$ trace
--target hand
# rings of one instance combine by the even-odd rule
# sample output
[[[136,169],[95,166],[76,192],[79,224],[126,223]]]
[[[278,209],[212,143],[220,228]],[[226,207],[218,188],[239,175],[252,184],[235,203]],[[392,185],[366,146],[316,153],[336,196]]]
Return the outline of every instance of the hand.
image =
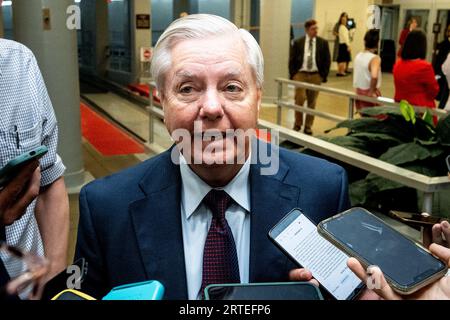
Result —
[[[23,167],[19,174],[0,191],[0,225],[10,225],[22,217],[30,203],[38,196],[39,192],[41,175],[38,160],[34,160]]]
[[[388,300],[439,300],[450,299],[450,277],[445,276],[424,288],[410,295],[400,295],[391,288],[387,282],[381,270],[377,267],[372,267],[370,271],[373,279],[379,279],[380,281],[378,288],[373,289],[374,292],[381,297]],[[365,283],[367,283],[368,277],[366,270],[362,266],[356,258],[350,258],[347,263],[349,268]],[[429,248],[432,253],[443,261],[448,265],[450,265],[450,249],[444,247],[433,243]]]
[[[441,223],[437,224],[435,224],[432,228],[432,242],[450,249],[450,223],[447,221],[442,221]]]
[[[289,278],[291,281],[308,282],[309,282],[313,284],[318,287],[319,287],[319,282],[315,279],[312,277],[312,273],[308,270],[304,268],[300,268],[298,269],[294,269],[289,272]]]

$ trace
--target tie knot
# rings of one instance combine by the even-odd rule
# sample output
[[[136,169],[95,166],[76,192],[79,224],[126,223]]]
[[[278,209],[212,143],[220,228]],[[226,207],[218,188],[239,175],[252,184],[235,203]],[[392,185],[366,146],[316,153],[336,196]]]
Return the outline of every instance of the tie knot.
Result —
[[[231,198],[225,191],[212,189],[205,197],[204,200],[205,205],[210,209],[212,213],[214,218],[218,218],[221,219],[225,218],[225,212],[231,203]]]

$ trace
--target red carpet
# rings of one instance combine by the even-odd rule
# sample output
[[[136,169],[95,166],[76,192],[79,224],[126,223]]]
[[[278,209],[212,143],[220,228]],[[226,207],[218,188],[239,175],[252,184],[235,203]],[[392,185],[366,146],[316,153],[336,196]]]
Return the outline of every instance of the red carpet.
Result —
[[[124,155],[131,154],[144,153],[144,147],[123,132],[90,109],[87,105],[80,103],[81,115],[81,122],[82,134],[96,150],[105,156]]]

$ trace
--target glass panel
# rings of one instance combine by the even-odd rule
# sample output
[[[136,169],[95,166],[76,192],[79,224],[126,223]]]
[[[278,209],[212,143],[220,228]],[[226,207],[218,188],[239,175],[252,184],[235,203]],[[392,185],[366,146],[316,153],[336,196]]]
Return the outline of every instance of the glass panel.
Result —
[[[160,36],[173,20],[173,13],[174,9],[173,5],[173,1],[169,0],[151,0],[152,16],[151,22],[152,26],[152,45],[155,46]]]
[[[305,35],[304,30],[304,25],[305,21],[312,18],[313,16],[314,0],[292,0],[291,15],[291,23],[293,30],[293,38],[295,39]]]
[[[115,70],[127,72],[131,72],[131,62],[130,29],[130,19],[129,0],[117,0],[109,3],[108,8],[108,25],[110,49],[110,68]]]
[[[259,44],[260,36],[260,0],[251,0],[250,24],[250,32],[254,37],[257,41]]]
[[[81,15],[81,29],[77,31],[78,45],[78,51],[79,63],[80,67],[95,70],[95,60],[96,54],[95,50],[96,46],[95,41],[95,26],[96,22],[95,15],[95,2],[89,1],[80,1],[75,3],[80,7]]]
[[[13,40],[13,24],[12,17],[13,19],[12,12],[12,6],[11,1],[3,1],[1,4],[4,32],[4,38],[7,39]]]

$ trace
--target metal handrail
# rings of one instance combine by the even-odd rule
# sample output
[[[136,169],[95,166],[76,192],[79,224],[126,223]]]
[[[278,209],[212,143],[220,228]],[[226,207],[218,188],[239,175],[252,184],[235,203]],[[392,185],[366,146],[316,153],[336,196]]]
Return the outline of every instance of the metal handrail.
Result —
[[[397,166],[378,159],[360,153],[324,140],[280,126],[264,120],[259,120],[258,125],[263,128],[277,131],[281,137],[286,138],[290,141],[297,144],[308,148],[319,153],[324,154],[338,160],[388,179],[392,181],[397,182],[406,186],[417,189],[424,192],[434,192],[445,189],[450,189],[450,181],[447,176],[443,177],[429,177]]]
[[[327,93],[336,95],[346,97],[354,101],[357,100],[377,104],[381,104],[385,106],[391,107],[395,107],[397,111],[400,105],[392,99],[384,97],[380,97],[376,98],[362,95],[358,95],[353,92],[345,90],[333,88],[302,82],[291,80],[284,78],[276,78],[275,81],[280,84],[288,84],[298,88],[302,88],[314,91]],[[416,112],[421,112],[423,113],[427,111],[434,115],[440,117],[444,117],[448,115],[448,112],[438,109],[433,109],[421,106],[413,106]],[[282,95],[278,96],[278,100],[282,102]],[[304,111],[310,111],[311,109]]]

